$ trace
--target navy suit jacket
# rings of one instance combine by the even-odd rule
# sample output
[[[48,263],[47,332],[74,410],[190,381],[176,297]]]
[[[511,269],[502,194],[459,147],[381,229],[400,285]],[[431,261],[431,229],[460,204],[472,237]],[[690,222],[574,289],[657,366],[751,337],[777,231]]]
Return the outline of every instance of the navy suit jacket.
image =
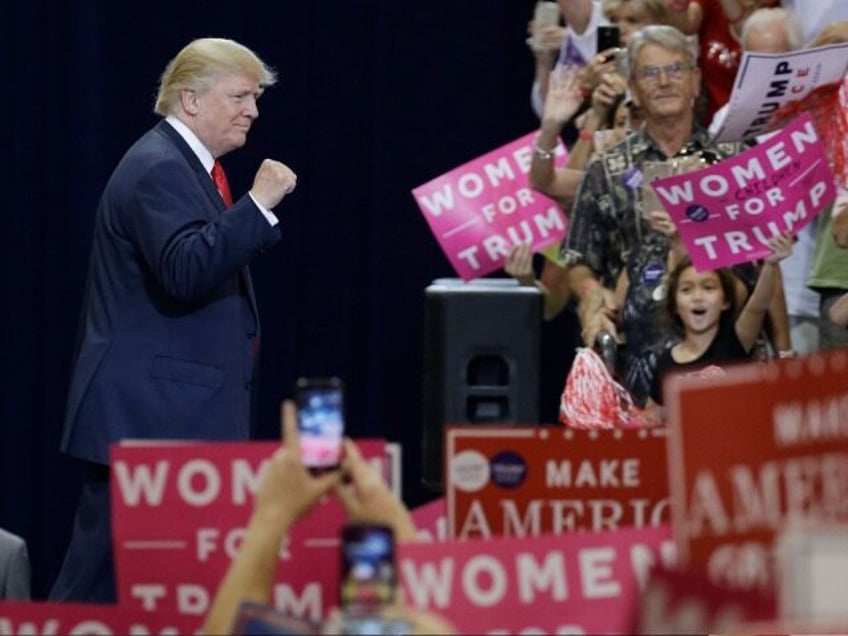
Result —
[[[126,438],[227,440],[249,438],[255,339],[259,337],[259,320],[247,265],[252,258],[280,239],[280,228],[272,226],[247,194],[227,210],[214,184],[195,154],[170,124],[163,120],[138,140],[125,154],[106,186],[99,205],[82,313],[78,346],[71,379],[61,449],[84,460],[107,464],[109,444]]]

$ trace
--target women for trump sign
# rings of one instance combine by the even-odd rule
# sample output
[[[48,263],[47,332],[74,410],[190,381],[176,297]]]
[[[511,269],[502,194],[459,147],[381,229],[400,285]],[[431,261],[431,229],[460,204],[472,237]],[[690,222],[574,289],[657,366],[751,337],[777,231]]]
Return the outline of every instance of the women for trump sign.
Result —
[[[536,251],[558,244],[566,234],[566,217],[559,204],[531,189],[527,177],[532,159],[534,132],[488,153],[412,190],[413,195],[431,230],[457,273],[465,280],[471,280],[499,269],[512,248],[520,244],[529,244]],[[557,150],[557,162],[562,163],[567,155],[561,145]]]
[[[827,160],[827,155],[809,116],[804,115],[766,141],[746,151],[703,170],[655,180],[651,184],[659,199],[674,221],[696,269],[703,271],[764,258],[770,253],[768,242],[771,237],[786,232],[798,232],[835,199],[834,179]]]

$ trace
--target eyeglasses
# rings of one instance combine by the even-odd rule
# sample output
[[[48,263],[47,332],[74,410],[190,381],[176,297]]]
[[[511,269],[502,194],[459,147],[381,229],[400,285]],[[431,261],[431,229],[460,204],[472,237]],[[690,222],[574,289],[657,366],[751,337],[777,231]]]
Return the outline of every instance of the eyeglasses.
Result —
[[[648,83],[654,83],[658,82],[663,72],[670,81],[679,81],[683,78],[685,73],[691,69],[692,65],[679,62],[669,64],[660,66],[654,65],[650,65],[641,67],[636,70],[636,77]]]

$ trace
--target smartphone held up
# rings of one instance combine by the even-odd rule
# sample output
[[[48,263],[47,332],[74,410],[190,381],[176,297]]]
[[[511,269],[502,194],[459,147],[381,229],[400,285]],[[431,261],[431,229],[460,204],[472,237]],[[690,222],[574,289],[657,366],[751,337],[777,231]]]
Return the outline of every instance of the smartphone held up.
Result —
[[[527,41],[533,50],[538,51],[550,49],[550,43],[546,44],[546,32],[552,28],[558,26],[560,22],[560,11],[557,2],[543,0],[536,3],[533,16],[531,34]]]
[[[344,403],[344,386],[340,379],[333,377],[327,378],[299,378],[296,385],[297,416],[301,458],[304,465],[314,473],[319,473],[339,469],[342,459],[345,428]]]
[[[394,533],[390,526],[370,523],[353,523],[345,526],[342,531],[340,603],[344,618],[341,633],[346,634],[410,634],[410,627],[408,620],[389,611],[395,599],[397,580]]]
[[[557,26],[560,20],[560,10],[557,2],[547,0],[543,0],[536,3],[534,10],[534,25],[536,29]]]
[[[620,32],[619,27],[615,25],[598,25],[596,32],[597,37],[596,52],[600,54],[612,49],[617,49],[621,47]]]
[[[362,615],[371,615],[378,613],[393,601],[397,582],[395,559],[395,543],[393,529],[388,525],[364,523],[352,523],[343,527],[342,534],[340,605],[347,614]]]

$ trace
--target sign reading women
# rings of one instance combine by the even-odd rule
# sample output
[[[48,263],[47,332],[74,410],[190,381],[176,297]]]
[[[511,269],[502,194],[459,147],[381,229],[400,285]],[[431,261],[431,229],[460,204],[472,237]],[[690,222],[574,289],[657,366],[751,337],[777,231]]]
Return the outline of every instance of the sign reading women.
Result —
[[[535,133],[531,133],[465,164],[414,189],[412,193],[431,230],[457,273],[465,280],[477,278],[503,267],[505,258],[513,247],[521,243],[529,244],[536,251],[558,244],[566,234],[566,218],[558,203],[530,189],[527,176],[532,159]],[[567,155],[561,145],[557,151],[557,164],[563,163]]]
[[[783,232],[797,232],[835,200],[834,179],[827,160],[827,155],[809,116],[804,115],[763,143],[705,169],[655,180],[650,184],[674,221],[696,269],[703,271],[764,258],[769,254],[768,239]]]

